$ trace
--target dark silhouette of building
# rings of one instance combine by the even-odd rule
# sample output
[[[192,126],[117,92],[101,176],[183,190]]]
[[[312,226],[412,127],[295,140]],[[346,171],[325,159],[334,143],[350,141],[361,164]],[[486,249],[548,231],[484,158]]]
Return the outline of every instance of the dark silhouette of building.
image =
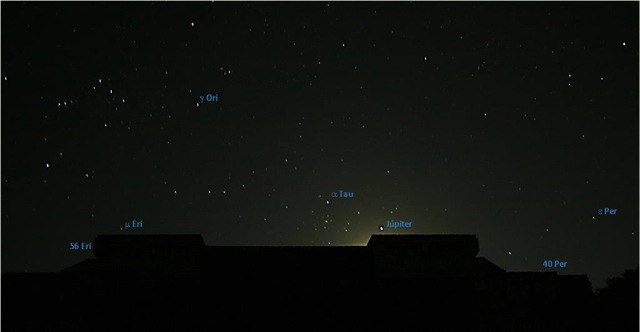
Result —
[[[639,294],[639,279],[638,266],[633,270],[627,270],[619,277],[606,279],[607,286],[596,290],[595,297],[595,316],[601,319],[597,320],[598,325],[594,326],[598,330],[624,331],[629,330],[639,330],[639,319],[638,314],[640,309]]]
[[[591,324],[595,306],[590,282],[585,275],[561,276],[554,272],[507,272],[485,258],[477,257],[479,246],[476,235],[373,235],[366,246],[328,247],[255,247],[206,246],[200,235],[101,235],[94,240],[95,259],[89,259],[56,273],[5,273],[2,277],[2,327],[9,331],[262,331],[266,329],[298,331],[562,331],[581,331]]]

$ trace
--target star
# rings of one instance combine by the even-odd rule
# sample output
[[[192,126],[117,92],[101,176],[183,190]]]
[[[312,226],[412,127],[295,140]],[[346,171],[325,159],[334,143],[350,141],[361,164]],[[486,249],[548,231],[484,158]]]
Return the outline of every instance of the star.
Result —
[[[592,214],[592,225],[565,241],[568,246],[587,241],[605,229],[613,232],[618,218],[597,216],[598,207],[580,201],[580,186],[545,191],[527,189],[531,183],[542,188],[555,188],[558,178],[569,184],[583,182],[594,192],[606,192],[611,183],[585,180],[584,175],[617,173],[625,180],[632,156],[616,155],[617,167],[603,154],[565,153],[566,145],[547,143],[557,136],[587,151],[596,151],[598,142],[605,140],[611,148],[624,143],[622,131],[632,128],[632,95],[615,93],[631,79],[618,71],[634,63],[624,55],[637,49],[625,41],[629,34],[603,24],[600,30],[614,52],[591,52],[590,27],[581,18],[565,26],[573,40],[523,34],[503,47],[490,46],[493,25],[482,22],[457,22],[457,27],[433,21],[426,31],[405,22],[430,10],[416,7],[405,18],[392,11],[383,11],[387,24],[372,38],[345,46],[361,36],[356,22],[345,20],[330,30],[306,29],[305,25],[272,25],[271,11],[261,12],[256,23],[228,22],[208,42],[189,49],[189,58],[210,60],[179,62],[180,57],[160,57],[145,65],[138,60],[158,47],[183,46],[205,27],[195,30],[194,12],[176,15],[180,27],[170,34],[148,35],[134,12],[130,22],[118,22],[119,47],[101,47],[94,60],[78,65],[76,61],[44,75],[53,78],[31,83],[34,93],[27,100],[34,111],[18,113],[22,98],[7,98],[7,114],[17,119],[7,131],[14,164],[6,168],[14,185],[5,185],[6,191],[56,189],[47,206],[69,206],[65,191],[86,201],[84,212],[109,209],[95,194],[103,191],[112,206],[128,204],[118,191],[137,179],[141,198],[138,213],[161,217],[154,203],[185,217],[183,222],[169,220],[163,232],[180,233],[184,226],[193,230],[200,220],[210,220],[213,227],[202,229],[203,236],[226,240],[220,243],[328,245],[358,242],[371,235],[387,236],[411,231],[393,228],[386,234],[387,219],[430,220],[418,230],[434,234],[477,233],[498,238],[500,225],[519,218],[512,234],[522,240],[520,258],[503,260],[505,271],[536,269],[539,254],[563,254],[551,237],[556,229],[569,229]],[[299,30],[310,35],[282,39],[282,49],[255,38],[246,39],[246,48],[261,54],[272,52],[277,63],[266,57],[247,57],[233,45],[236,35],[224,29],[268,35]],[[8,84],[9,71],[21,89],[26,69],[43,69],[49,56],[28,45],[0,81]],[[546,205],[544,213],[559,215],[570,206],[583,211],[582,218],[558,218],[553,232],[534,218],[525,217],[540,207],[525,204],[542,200],[567,203]],[[89,22],[70,20],[66,26],[48,25],[51,35],[81,35]],[[535,178],[536,166],[550,168],[575,164],[584,165],[577,171]],[[328,66],[354,76],[334,84],[323,83],[321,69]],[[49,214],[65,228],[78,226],[59,209],[37,211],[37,221]],[[626,246],[636,238],[631,226],[615,233],[614,246]],[[12,218],[25,218],[32,207],[16,199],[16,206],[6,206]],[[616,274],[585,263],[576,272],[612,278]],[[392,43],[414,40],[418,46],[409,57]],[[101,66],[105,59],[124,58],[131,62],[121,69]],[[329,40],[329,58],[312,50],[315,40]],[[225,80],[241,79],[253,65],[266,70],[254,70],[246,87]],[[220,93],[230,97],[223,103],[211,103],[200,97]],[[539,56],[530,61],[521,61],[531,47],[539,44]],[[510,239],[501,239],[491,248],[498,253],[512,245]],[[360,12],[364,20],[376,19],[376,6]],[[613,255],[617,267],[634,260],[630,256]],[[489,37],[463,35],[474,25]],[[460,77],[460,84],[439,84],[440,78]],[[480,210],[457,203],[472,196]],[[620,98],[618,107],[599,109],[614,97]],[[395,72],[405,78],[388,83],[386,74]],[[565,18],[551,14],[552,25],[563,25]],[[337,189],[353,190],[359,195],[349,199]],[[107,215],[91,216],[90,223],[106,222]],[[342,19],[341,6],[333,6],[331,16]],[[226,220],[243,223],[241,228],[223,227]],[[488,84],[492,75],[512,84]],[[583,69],[596,62],[601,66],[587,75]],[[290,94],[298,94],[302,102],[282,99]],[[494,111],[491,122],[476,118]],[[66,43],[60,40],[52,45],[63,51]],[[228,198],[224,187],[239,189]],[[30,128],[45,141],[30,138]],[[614,198],[597,204],[622,204]],[[566,124],[575,124],[576,130],[564,132]],[[520,92],[521,83],[536,87]],[[619,24],[632,19],[618,14]],[[507,154],[508,163],[494,169]],[[47,158],[59,163],[53,171]],[[176,186],[186,190],[178,199]],[[522,23],[537,23],[525,15]],[[248,87],[260,93],[244,95]],[[21,262],[18,250],[11,262]],[[169,78],[168,69],[181,68]],[[45,173],[36,165],[44,160]],[[95,152],[96,145],[110,155]],[[465,56],[464,49],[479,51]],[[572,66],[556,66],[570,60]],[[438,32],[430,38],[424,31]],[[26,168],[16,163],[26,159]],[[509,186],[509,176],[518,177]],[[575,83],[573,70],[579,70]]]

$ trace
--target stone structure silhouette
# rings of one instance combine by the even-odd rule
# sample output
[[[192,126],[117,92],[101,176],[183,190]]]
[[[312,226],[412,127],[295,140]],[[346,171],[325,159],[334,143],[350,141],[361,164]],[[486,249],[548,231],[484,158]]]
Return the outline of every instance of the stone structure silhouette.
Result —
[[[367,246],[311,247],[206,246],[200,235],[100,235],[93,241],[95,258],[86,260],[56,273],[5,273],[2,278],[2,327],[12,331],[42,331],[46,330],[87,331],[103,330],[116,331],[261,331],[272,327],[277,330],[314,331],[340,330],[352,331],[579,331],[590,325],[593,314],[593,295],[590,282],[585,275],[559,275],[554,272],[508,272],[483,257],[478,257],[479,245],[476,235],[372,235]]]

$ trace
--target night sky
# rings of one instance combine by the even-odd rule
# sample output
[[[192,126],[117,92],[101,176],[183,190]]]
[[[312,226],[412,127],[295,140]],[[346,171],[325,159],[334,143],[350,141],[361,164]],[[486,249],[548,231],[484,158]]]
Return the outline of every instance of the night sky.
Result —
[[[252,2],[94,2],[2,2],[1,25],[1,165],[2,271],[54,272],[93,256],[90,250],[70,250],[74,243],[91,243],[98,234],[201,234],[208,245],[328,246],[365,245],[371,234],[477,234],[480,244],[480,254],[508,271],[556,271],[560,274],[588,274],[594,288],[638,264],[638,140],[639,108],[638,3],[556,2],[521,3],[401,2]],[[547,260],[567,262],[565,267],[543,267]]]

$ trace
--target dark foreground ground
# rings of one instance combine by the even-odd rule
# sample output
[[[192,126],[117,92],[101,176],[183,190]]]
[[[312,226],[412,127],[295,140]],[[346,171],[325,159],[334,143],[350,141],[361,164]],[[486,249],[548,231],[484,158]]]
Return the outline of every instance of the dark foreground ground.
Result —
[[[2,329],[6,331],[275,331],[595,331],[638,331],[638,270],[627,271],[623,277],[611,280],[608,287],[594,294],[588,278],[582,275],[559,276],[554,272],[507,272],[484,258],[477,256],[479,248],[475,235],[374,235],[366,247],[207,247],[198,235],[142,235],[138,236],[99,236],[95,241],[94,253],[97,258],[85,261],[57,273],[5,273],[2,277]]]

